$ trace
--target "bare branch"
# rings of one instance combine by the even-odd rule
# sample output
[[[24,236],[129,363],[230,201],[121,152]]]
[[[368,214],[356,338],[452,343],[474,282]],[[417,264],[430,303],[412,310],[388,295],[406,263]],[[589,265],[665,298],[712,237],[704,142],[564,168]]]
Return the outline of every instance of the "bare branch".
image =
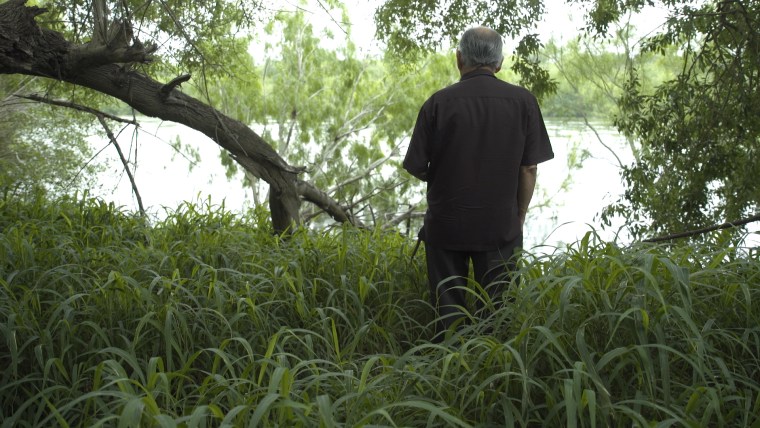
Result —
[[[92,41],[99,44],[105,45],[108,31],[108,8],[105,0],[93,0],[92,3],[93,28]]]
[[[652,243],[666,241],[675,239],[695,236],[717,230],[727,229],[744,225],[756,221],[760,221],[760,214],[755,215],[744,219],[728,222],[722,224],[700,229],[659,237],[646,239],[642,242],[647,242]]]
[[[585,124],[595,135],[599,143],[609,151],[615,158],[617,162],[619,168],[623,169],[623,164],[621,160],[614,150],[606,144],[604,142],[595,127],[591,125],[588,119],[586,114],[584,114],[583,117]]]
[[[152,54],[157,50],[157,45],[153,44],[144,45],[134,37],[131,23],[126,20],[115,20],[106,26],[104,21],[107,17],[107,10],[98,10],[105,7],[104,4],[93,11],[96,19],[94,32],[91,41],[83,45],[75,45],[70,47],[66,57],[66,73],[75,73],[81,69],[110,64],[148,63],[153,60]],[[95,0],[93,4],[105,3],[101,0]]]
[[[147,215],[143,205],[142,199],[134,177],[129,168],[128,162],[121,149],[119,144],[111,130],[108,126],[103,115],[99,114],[96,116],[104,129],[111,143],[113,144],[117,151],[122,164],[127,174],[137,201],[139,210],[142,216],[146,217]]]
[[[69,108],[80,111],[103,117],[119,122],[136,126],[140,124],[135,120],[129,120],[88,107],[67,101],[51,99],[32,94],[29,95],[15,95],[16,97],[57,106]]]
[[[318,0],[318,3],[321,8],[326,12],[332,21],[332,22],[336,24],[341,31],[345,34],[348,34],[346,30],[343,28],[342,24],[337,21],[332,15],[326,7],[322,1]]]
[[[388,185],[380,187],[375,188],[373,192],[368,194],[357,200],[352,202],[351,205],[343,209],[353,212],[354,208],[378,195],[382,193],[393,189],[402,185],[409,180],[405,179],[397,182],[393,182]]]
[[[388,220],[385,225],[388,226],[396,226],[400,224],[405,221],[416,218],[423,218],[425,215],[425,211],[417,211],[417,205],[411,205],[409,210],[399,213],[394,217]]]
[[[356,219],[351,217],[345,209],[326,193],[318,189],[310,183],[301,180],[297,180],[297,185],[298,193],[307,201],[316,205],[338,222],[348,222],[361,227],[361,222]]]
[[[176,87],[189,80],[190,80],[191,76],[190,74],[183,74],[173,79],[169,82],[162,86],[159,93],[164,101],[169,95]]]
[[[377,160],[368,166],[362,171],[347,179],[342,182],[337,184],[329,189],[327,193],[331,194],[335,192],[341,188],[360,180],[364,178],[369,175],[372,171],[379,167],[389,160],[394,156],[398,154],[398,150],[400,146],[399,142],[388,155],[383,158]]]
[[[129,163],[121,149],[115,136],[106,122],[106,118],[123,123],[138,126],[140,125],[134,120],[128,120],[88,107],[67,101],[54,100],[34,95],[17,95],[17,97],[48,104],[72,109],[95,115],[98,119],[105,131],[111,144],[113,144],[117,151],[121,162],[130,181],[133,192],[137,200],[138,206],[140,213],[143,217],[147,216],[146,212],[144,208],[141,196],[134,177],[129,167]]]

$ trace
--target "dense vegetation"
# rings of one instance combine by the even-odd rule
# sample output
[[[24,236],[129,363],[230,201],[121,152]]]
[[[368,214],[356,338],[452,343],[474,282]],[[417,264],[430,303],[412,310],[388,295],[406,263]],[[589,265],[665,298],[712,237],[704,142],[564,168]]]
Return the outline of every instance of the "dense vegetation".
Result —
[[[62,98],[72,106],[135,113],[105,100],[120,93],[114,88],[101,93],[47,80],[54,72],[31,78],[11,62],[33,51],[2,56],[0,85],[0,375],[0,427],[25,426],[693,426],[760,427],[760,265],[757,248],[740,248],[729,234],[706,235],[695,244],[658,245],[603,242],[593,233],[566,247],[525,254],[505,307],[449,336],[443,344],[429,343],[433,313],[429,305],[422,253],[412,257],[414,242],[389,229],[362,229],[320,221],[285,237],[272,233],[271,212],[263,209],[241,217],[217,206],[185,204],[156,223],[87,195],[66,196],[75,184],[87,189],[89,149],[83,136],[95,122],[90,115],[21,104],[14,95],[46,94],[48,102]],[[110,61],[104,68],[166,82],[185,72],[194,76],[182,90],[244,124],[259,123],[263,141],[295,165],[307,167],[303,174],[355,220],[412,219],[422,193],[414,196],[413,183],[379,174],[381,165],[393,166],[419,106],[430,92],[457,78],[450,55],[412,50],[411,45],[442,47],[476,19],[520,39],[501,76],[525,85],[541,96],[546,115],[580,118],[611,114],[628,139],[636,163],[623,169],[628,192],[604,214],[626,218],[633,234],[682,230],[751,213],[757,209],[758,80],[758,1],[656,2],[670,12],[663,31],[641,41],[632,40],[625,25],[608,38],[623,16],[655,2],[587,2],[586,37],[559,46],[536,39],[533,26],[543,12],[543,2],[517,2],[494,8],[492,1],[384,0],[375,18],[389,50],[383,58],[364,59],[349,38],[334,51],[320,45],[326,40],[344,42],[312,28],[303,13],[271,13],[260,2],[148,2],[130,0],[111,4],[114,29],[120,20],[131,21],[141,40],[120,40],[135,49],[155,44],[162,47],[151,65]],[[92,26],[95,3],[51,1],[39,26],[55,30],[77,46],[104,35]],[[262,58],[248,58],[248,38],[237,36],[262,24],[269,40]],[[324,203],[296,213],[305,220],[318,217]],[[241,164],[254,184],[262,170]],[[258,197],[263,204],[270,188],[263,187]],[[341,9],[341,1],[329,0],[323,4]]]
[[[500,4],[483,0],[385,0],[376,3],[376,36],[386,49],[369,62],[352,40],[347,3],[339,0],[305,0],[282,2],[173,1],[44,1],[27,8],[22,0],[0,2],[0,43],[0,74],[13,75],[10,85],[0,81],[0,94],[44,94],[46,103],[61,97],[83,109],[125,109],[191,126],[219,144],[230,169],[242,168],[260,203],[270,202],[273,223],[278,231],[309,222],[397,223],[419,215],[425,206],[421,199],[408,196],[416,184],[388,173],[412,124],[420,99],[457,76],[451,65],[430,54],[448,51],[465,28],[476,22],[494,27],[511,40],[505,70],[511,80],[525,86],[546,102],[546,113],[586,118],[593,113],[611,116],[617,129],[626,137],[634,161],[620,167],[626,191],[601,213],[607,226],[622,220],[632,236],[639,237],[679,232],[755,216],[760,206],[758,171],[760,69],[758,60],[760,0],[573,2],[572,9],[581,13],[581,36],[560,47],[538,36],[542,19],[553,5],[539,1],[519,1]],[[75,182],[86,154],[78,150],[73,118],[58,117],[73,126],[27,127],[15,130],[16,119],[0,126],[12,130],[0,138],[0,168],[11,170],[11,178],[33,177],[38,170],[48,179],[66,176],[64,184]],[[632,14],[664,17],[655,30],[640,37],[628,23]],[[184,82],[183,90],[197,95],[178,104],[136,94],[162,93]],[[58,138],[56,146],[72,146],[72,151],[28,142],[28,134],[40,129]],[[53,163],[44,162],[50,152],[64,154]],[[251,40],[263,47],[249,58]],[[222,119],[229,120],[221,132],[211,125]],[[133,82],[124,86],[125,72]],[[38,122],[51,121],[47,112]]]
[[[760,265],[756,249],[741,249],[715,239],[711,247],[634,245],[626,248],[597,241],[593,235],[547,256],[526,255],[520,270],[521,282],[507,293],[512,302],[484,321],[469,325],[439,346],[428,342],[432,317],[427,300],[422,255],[410,258],[414,243],[392,232],[341,227],[317,232],[302,231],[285,239],[271,233],[265,212],[239,218],[219,207],[184,205],[155,226],[102,201],[82,196],[51,199],[44,195],[22,197],[7,189],[0,199],[0,411],[1,426],[426,426],[759,426],[760,414]]]

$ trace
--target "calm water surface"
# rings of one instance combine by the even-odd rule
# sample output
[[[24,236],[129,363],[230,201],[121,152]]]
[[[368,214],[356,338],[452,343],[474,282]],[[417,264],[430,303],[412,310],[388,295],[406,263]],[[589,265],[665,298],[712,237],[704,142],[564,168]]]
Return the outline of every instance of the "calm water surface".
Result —
[[[588,231],[594,230],[607,240],[614,239],[622,220],[614,228],[603,230],[597,215],[605,206],[617,200],[623,189],[619,173],[619,162],[627,163],[632,160],[630,150],[614,129],[601,125],[594,125],[596,133],[582,123],[549,120],[547,126],[555,153],[555,159],[539,165],[538,188],[534,197],[526,228],[525,245],[539,252],[551,252],[555,248],[582,238]],[[132,132],[123,132],[118,139],[125,153],[131,146],[132,159],[136,157],[138,166],[135,175],[144,206],[153,215],[159,217],[174,209],[184,201],[222,203],[231,211],[244,211],[252,206],[251,190],[241,188],[242,173],[229,180],[219,160],[219,147],[205,136],[182,125],[143,118],[137,137],[137,150]],[[100,178],[101,188],[95,191],[96,195],[130,210],[137,210],[137,202],[132,193],[128,177],[124,174],[113,147],[106,147],[101,155],[106,157],[108,169]],[[179,136],[183,144],[197,150],[201,160],[196,163],[178,154],[170,145]],[[93,137],[92,142],[97,151],[107,144],[101,137]],[[573,160],[580,166],[572,168],[568,165]],[[627,242],[627,238],[621,235],[621,242]]]

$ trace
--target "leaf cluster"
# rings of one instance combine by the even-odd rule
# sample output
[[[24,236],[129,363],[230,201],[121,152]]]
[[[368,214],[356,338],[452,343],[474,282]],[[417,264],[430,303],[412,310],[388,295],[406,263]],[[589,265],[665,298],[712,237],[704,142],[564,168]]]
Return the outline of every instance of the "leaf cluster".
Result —
[[[254,57],[242,64],[236,74],[217,82],[211,92],[211,100],[225,111],[247,123],[292,164],[306,167],[300,178],[315,184],[366,222],[382,222],[396,215],[399,210],[412,206],[409,177],[401,172],[400,159],[402,155],[400,146],[411,130],[419,108],[426,97],[456,79],[453,58],[438,54],[431,54],[419,59],[414,73],[398,72],[388,59],[360,55],[349,34],[337,35],[317,29],[307,14],[297,11],[279,13],[266,29],[262,48],[267,54],[266,58]],[[307,221],[316,218],[317,211],[307,209],[304,216]],[[227,159],[225,163],[231,170],[235,165]]]
[[[641,145],[641,160],[623,171],[627,189],[624,202],[611,209],[620,212],[628,211],[637,219],[648,218],[651,224],[639,230],[662,233],[687,230],[738,219],[760,208],[760,189],[755,182],[760,170],[756,160],[760,142],[760,123],[756,120],[760,112],[760,63],[758,55],[760,2],[742,2],[726,1],[709,3],[696,7],[683,6],[679,19],[673,18],[666,33],[648,42],[647,50],[662,51],[674,44],[679,46],[683,66],[677,77],[660,85],[652,94],[642,90],[638,70],[632,70],[621,104],[622,111],[615,124],[627,135],[637,138]]]
[[[263,2],[257,0],[236,2],[227,0],[212,2],[207,1],[169,0],[150,1],[140,0],[129,0],[114,2],[98,0],[105,5],[108,21],[122,21],[130,23],[134,41],[144,44],[153,43],[159,47],[155,61],[164,65],[179,66],[185,72],[208,71],[218,68],[224,68],[225,56],[237,54],[238,45],[229,43],[236,38],[246,38],[246,30],[266,19],[267,15]],[[44,16],[49,27],[66,35],[67,39],[78,44],[88,43],[92,38],[95,19],[93,4],[91,0],[59,1],[52,0],[41,3],[48,11]]]
[[[89,118],[82,114],[67,112],[64,109],[38,104],[16,96],[33,90],[48,91],[51,95],[60,94],[60,87],[46,87],[40,79],[11,76],[3,76],[0,80],[0,160],[0,182],[4,186],[11,186],[21,193],[31,192],[38,187],[42,187],[55,194],[63,194],[92,185],[89,178],[103,167],[96,162],[92,162],[92,150],[85,138],[91,130]]]
[[[504,36],[513,39],[520,39],[513,52],[512,70],[520,76],[521,83],[533,91],[536,96],[540,98],[556,90],[556,84],[539,62],[537,55],[542,44],[534,33],[537,23],[545,12],[543,2],[535,0],[521,0],[498,3],[479,0],[475,1],[457,0],[447,2],[416,0],[387,0],[377,10],[375,16],[378,36],[387,43],[388,50],[401,62],[412,61],[419,56],[421,51],[448,49],[458,43],[458,39],[467,28],[476,25],[483,25],[494,29]]]
[[[558,82],[558,91],[542,100],[542,112],[546,117],[603,120],[611,125],[616,117],[621,116],[618,101],[624,93],[631,68],[638,70],[637,76],[640,92],[651,94],[657,86],[677,75],[680,70],[680,57],[673,47],[663,48],[662,54],[650,52],[636,52],[636,41],[632,35],[635,28],[628,23],[616,29],[615,35],[605,38],[594,38],[587,36],[580,36],[563,43],[557,40],[550,40],[541,51],[543,65]]]

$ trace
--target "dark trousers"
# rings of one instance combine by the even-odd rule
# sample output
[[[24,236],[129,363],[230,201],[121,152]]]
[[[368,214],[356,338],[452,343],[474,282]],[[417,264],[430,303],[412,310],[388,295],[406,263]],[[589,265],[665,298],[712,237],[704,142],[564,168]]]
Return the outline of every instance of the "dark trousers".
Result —
[[[486,306],[480,292],[467,287],[470,261],[472,262],[474,278],[493,303],[498,308],[502,295],[511,279],[506,275],[516,269],[516,250],[522,246],[522,235],[498,250],[478,252],[446,250],[425,243],[428,278],[432,303],[436,310],[438,319],[434,341],[440,341],[447,330],[466,321],[465,312],[471,310],[467,306],[466,297],[469,291],[475,291],[475,314],[483,317]]]

